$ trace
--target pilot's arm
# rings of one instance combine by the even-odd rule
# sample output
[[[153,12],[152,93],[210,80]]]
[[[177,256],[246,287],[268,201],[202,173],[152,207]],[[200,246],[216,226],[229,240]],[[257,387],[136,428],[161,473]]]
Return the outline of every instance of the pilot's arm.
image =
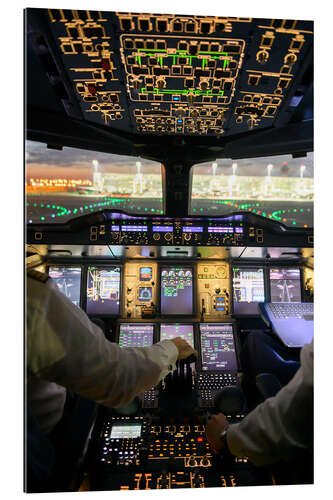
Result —
[[[134,396],[156,384],[171,371],[175,369],[175,363],[178,358],[186,357],[195,351],[182,339],[166,340],[149,347],[139,348],[122,348],[106,339],[100,328],[90,321],[87,315],[60,292],[51,279],[44,283],[27,277],[27,350],[28,398],[31,402],[33,409],[42,411],[46,420],[51,418],[46,415],[60,405],[62,385],[80,395],[109,407],[118,407],[127,404]],[[43,415],[39,420],[42,427],[49,430],[60,417],[54,415],[53,422],[43,424]],[[61,416],[65,398],[63,389],[61,409],[57,408]],[[56,397],[57,392],[58,403],[51,399]]]
[[[313,446],[313,340],[312,343],[304,346],[300,354],[301,366],[291,381],[279,391],[275,397],[269,398],[259,405],[245,417],[242,422],[228,426],[225,418],[222,414],[212,417],[207,429],[207,436],[214,450],[219,452],[224,441],[220,439],[221,434],[225,434],[226,442],[230,452],[236,456],[247,456],[251,462],[258,466],[275,463],[281,460],[289,460],[295,458],[300,454]]]

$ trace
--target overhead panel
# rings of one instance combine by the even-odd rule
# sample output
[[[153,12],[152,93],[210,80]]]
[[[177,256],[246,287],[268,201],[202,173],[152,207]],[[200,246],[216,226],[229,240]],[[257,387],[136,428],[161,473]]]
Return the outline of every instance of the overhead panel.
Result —
[[[295,107],[302,100],[302,93],[296,88],[302,77],[300,69],[312,45],[313,25],[311,21],[170,15],[154,14],[140,14],[77,10],[48,9],[48,20],[65,68],[85,119],[130,133],[151,134],[226,136],[261,128],[271,127],[284,106]]]

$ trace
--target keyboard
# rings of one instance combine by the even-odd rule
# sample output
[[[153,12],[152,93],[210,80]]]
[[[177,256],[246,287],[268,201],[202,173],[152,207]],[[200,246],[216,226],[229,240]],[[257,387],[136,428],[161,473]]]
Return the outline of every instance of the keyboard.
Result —
[[[197,387],[199,399],[199,407],[208,407],[206,408],[214,407],[214,399],[216,395],[219,391],[225,387],[235,385],[237,384],[237,375],[235,374],[224,372],[218,373],[199,373],[197,380]]]
[[[304,319],[313,320],[313,303],[270,303],[266,305],[276,319],[281,319],[304,318]]]

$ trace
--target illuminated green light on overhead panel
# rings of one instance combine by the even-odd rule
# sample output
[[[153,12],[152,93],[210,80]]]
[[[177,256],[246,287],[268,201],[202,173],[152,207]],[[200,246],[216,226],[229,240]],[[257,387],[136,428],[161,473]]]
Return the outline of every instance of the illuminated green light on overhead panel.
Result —
[[[213,93],[212,91],[208,90],[204,92],[205,91],[195,90],[192,91],[188,90],[178,90],[180,89],[168,90],[155,88],[151,91],[147,91],[145,86],[142,89],[142,93],[167,94],[179,94],[190,95],[188,94],[207,96],[221,96],[225,95],[223,90],[217,93]]]

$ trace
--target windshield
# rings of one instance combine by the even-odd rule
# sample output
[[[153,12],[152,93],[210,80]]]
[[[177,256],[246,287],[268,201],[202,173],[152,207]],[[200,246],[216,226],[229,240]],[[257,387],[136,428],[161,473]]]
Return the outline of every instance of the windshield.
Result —
[[[313,167],[313,153],[309,153],[306,157],[296,159],[288,155],[261,158],[245,159],[235,161],[224,159],[219,159],[215,162],[196,165],[192,168],[192,188],[190,208],[190,215],[221,215],[237,211],[243,211],[258,214],[267,218],[281,222],[289,227],[313,227],[313,210],[314,190]]]
[[[66,147],[61,150],[48,149],[45,144],[31,141],[26,141],[26,215],[28,223],[61,223],[82,215],[106,209],[115,209],[138,214],[163,214],[162,181],[161,165],[156,162],[139,158],[94,152]]]

